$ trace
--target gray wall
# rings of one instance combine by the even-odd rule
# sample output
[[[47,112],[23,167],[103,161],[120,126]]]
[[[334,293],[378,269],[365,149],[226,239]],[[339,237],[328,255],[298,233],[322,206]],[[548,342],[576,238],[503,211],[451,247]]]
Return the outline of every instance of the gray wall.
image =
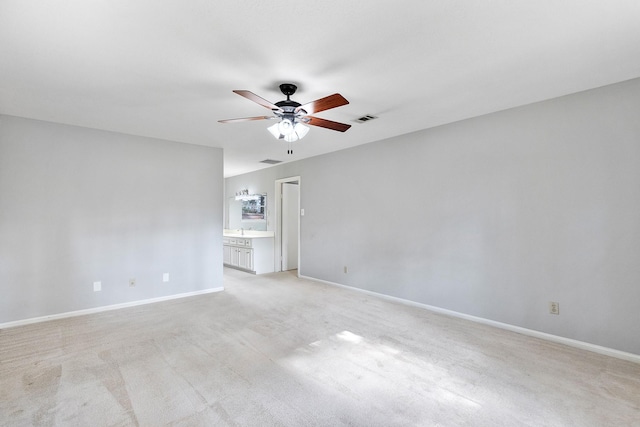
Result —
[[[501,322],[629,352],[640,354],[640,119],[640,83],[639,79],[501,112],[227,179],[227,193],[246,187],[273,192],[273,180],[292,175],[301,175],[301,206],[306,210],[301,222],[301,274]],[[560,316],[548,315],[548,301],[560,302]]]
[[[222,150],[218,149],[5,116],[0,116],[0,323],[71,311],[222,287],[222,259],[223,169]],[[93,292],[93,281],[102,281],[102,292]],[[170,282],[162,283],[162,273],[170,273]],[[129,287],[129,278],[136,278],[136,287]]]

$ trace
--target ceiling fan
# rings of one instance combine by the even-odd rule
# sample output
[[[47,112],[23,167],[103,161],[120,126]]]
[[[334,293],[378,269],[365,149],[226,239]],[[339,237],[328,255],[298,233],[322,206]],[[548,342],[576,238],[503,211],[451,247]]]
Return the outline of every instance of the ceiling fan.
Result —
[[[303,138],[309,131],[308,125],[321,127],[337,131],[344,132],[349,129],[350,125],[316,117],[311,115],[323,111],[345,105],[349,103],[343,96],[337,93],[305,104],[301,104],[290,99],[297,89],[297,85],[290,83],[285,83],[278,86],[287,99],[274,104],[247,90],[234,90],[233,92],[273,111],[273,116],[264,116],[219,120],[220,123],[228,123],[258,120],[279,120],[279,122],[267,128],[276,139],[282,139],[291,143]],[[293,151],[290,146],[287,153],[292,155]]]

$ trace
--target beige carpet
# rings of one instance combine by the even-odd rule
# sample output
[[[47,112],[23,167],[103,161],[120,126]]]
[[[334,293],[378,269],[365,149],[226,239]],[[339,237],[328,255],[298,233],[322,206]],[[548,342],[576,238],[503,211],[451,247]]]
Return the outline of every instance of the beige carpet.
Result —
[[[0,424],[4,426],[132,426],[228,426],[591,426],[640,426],[640,365],[409,307],[351,291],[299,279],[289,273],[254,276],[226,269],[224,292],[15,328],[0,330]]]

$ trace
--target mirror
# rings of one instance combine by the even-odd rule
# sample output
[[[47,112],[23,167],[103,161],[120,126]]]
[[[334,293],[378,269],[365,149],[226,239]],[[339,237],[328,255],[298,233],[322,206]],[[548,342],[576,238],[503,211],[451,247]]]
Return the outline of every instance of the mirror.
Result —
[[[267,217],[266,194],[249,195],[246,200],[237,200],[233,197],[228,198],[227,209],[227,221],[226,228],[231,229],[238,229],[267,231]]]

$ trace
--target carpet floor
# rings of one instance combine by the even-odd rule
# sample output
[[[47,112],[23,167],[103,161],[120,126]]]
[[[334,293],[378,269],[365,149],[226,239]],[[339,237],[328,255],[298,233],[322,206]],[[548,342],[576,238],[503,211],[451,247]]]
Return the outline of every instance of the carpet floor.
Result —
[[[404,305],[349,290],[297,278],[289,272],[255,276],[225,268],[225,291],[175,300],[0,330],[0,426],[494,426],[640,426],[640,365]]]

